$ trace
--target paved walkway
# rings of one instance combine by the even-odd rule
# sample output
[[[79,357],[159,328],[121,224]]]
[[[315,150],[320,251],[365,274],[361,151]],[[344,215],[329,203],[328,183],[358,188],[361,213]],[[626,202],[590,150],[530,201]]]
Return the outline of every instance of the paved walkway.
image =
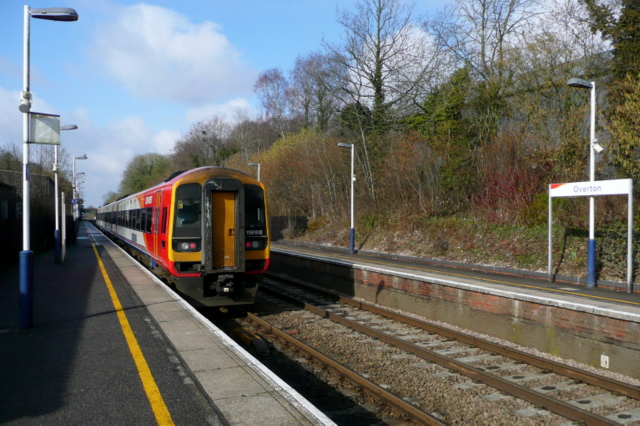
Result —
[[[76,245],[68,247],[64,264],[55,264],[53,252],[43,253],[34,259],[34,287],[33,328],[19,330],[19,272],[17,266],[0,272],[0,424],[173,424],[203,425],[276,424],[332,424],[328,418],[268,371],[226,336],[206,321],[193,309],[173,294],[87,223],[83,221]]]

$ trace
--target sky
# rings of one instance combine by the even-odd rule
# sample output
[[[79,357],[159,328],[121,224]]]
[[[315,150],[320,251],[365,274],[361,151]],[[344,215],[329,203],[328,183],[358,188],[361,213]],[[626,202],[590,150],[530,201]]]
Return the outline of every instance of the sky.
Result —
[[[61,125],[76,124],[79,129],[61,132],[61,145],[70,157],[87,156],[87,160],[76,160],[76,172],[85,172],[82,186],[85,206],[101,206],[108,191],[116,192],[127,163],[137,155],[148,153],[169,154],[176,141],[198,122],[216,116],[232,119],[237,108],[246,109],[254,117],[260,113],[253,86],[260,72],[273,68],[288,72],[293,68],[296,58],[320,50],[323,39],[331,43],[339,43],[343,29],[336,21],[337,9],[355,10],[356,0],[154,0],[144,2],[120,0],[30,0],[30,8],[69,7],[77,11],[80,20],[73,22],[57,22],[31,18],[30,23],[30,90],[33,96],[31,111],[60,115]],[[24,0],[0,0],[0,147],[16,146],[22,153],[22,115],[18,109],[23,84]],[[448,0],[424,0],[417,3],[414,12],[419,15],[438,11]]]

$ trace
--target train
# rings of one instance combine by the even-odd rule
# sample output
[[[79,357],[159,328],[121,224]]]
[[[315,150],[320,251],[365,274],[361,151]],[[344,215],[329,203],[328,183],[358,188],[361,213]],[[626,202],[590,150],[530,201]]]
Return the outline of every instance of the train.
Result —
[[[266,190],[263,184],[242,172],[225,167],[209,166],[175,173],[158,185],[97,208],[96,227],[114,239],[196,307],[229,307],[252,304],[270,263],[270,242]]]

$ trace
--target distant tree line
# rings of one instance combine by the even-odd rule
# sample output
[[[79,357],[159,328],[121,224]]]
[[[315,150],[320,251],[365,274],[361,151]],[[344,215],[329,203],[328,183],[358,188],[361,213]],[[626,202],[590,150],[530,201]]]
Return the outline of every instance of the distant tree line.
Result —
[[[0,240],[2,244],[0,248],[0,265],[13,264],[18,262],[18,254],[22,248],[23,214],[23,193],[22,150],[15,146],[0,147]],[[29,167],[30,183],[30,249],[36,251],[52,247],[54,238],[55,220],[55,192],[53,168],[53,147],[47,146],[31,146],[31,162]],[[68,167],[59,173],[59,186],[61,191],[71,195],[71,173]],[[63,149],[59,149],[59,161],[64,166],[69,165],[69,156]],[[73,225],[71,217],[61,219],[67,221],[67,229],[71,230]],[[67,196],[66,211],[71,212],[70,196]],[[75,237],[69,230],[67,242],[71,243]]]
[[[53,146],[37,145],[32,145],[30,151],[30,161],[29,172],[31,176],[35,176],[31,184],[30,193],[31,202],[30,207],[32,215],[53,215],[55,211],[52,185],[54,180],[53,163],[54,159]],[[0,182],[7,184],[15,188],[18,199],[17,207],[21,207],[22,191],[22,146],[10,145],[0,148]],[[68,202],[67,211],[70,212],[70,206],[72,183],[72,174],[69,155],[64,148],[59,146],[59,169],[58,180],[60,191],[68,194]],[[21,217],[22,212],[20,208],[16,213],[16,217]]]

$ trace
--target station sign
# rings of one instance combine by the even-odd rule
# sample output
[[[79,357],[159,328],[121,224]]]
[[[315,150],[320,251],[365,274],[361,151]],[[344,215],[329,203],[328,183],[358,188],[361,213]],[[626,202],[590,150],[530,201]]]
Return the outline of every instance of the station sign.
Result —
[[[549,204],[548,227],[548,277],[549,281],[553,281],[552,267],[553,261],[552,257],[553,253],[553,235],[552,231],[553,217],[552,201],[554,197],[590,197],[610,195],[627,195],[628,199],[627,228],[628,232],[627,241],[627,293],[633,293],[633,217],[633,179],[618,179],[616,180],[598,180],[583,182],[561,183],[549,184]],[[595,220],[591,216],[589,220]]]
[[[35,144],[60,145],[60,115],[33,112],[29,113],[30,125],[30,132],[28,142]]]
[[[616,180],[603,180],[582,182],[564,183],[555,183],[549,185],[549,193],[551,197],[569,197],[592,196],[617,195],[627,195],[631,193],[632,189],[632,179],[618,179]]]

